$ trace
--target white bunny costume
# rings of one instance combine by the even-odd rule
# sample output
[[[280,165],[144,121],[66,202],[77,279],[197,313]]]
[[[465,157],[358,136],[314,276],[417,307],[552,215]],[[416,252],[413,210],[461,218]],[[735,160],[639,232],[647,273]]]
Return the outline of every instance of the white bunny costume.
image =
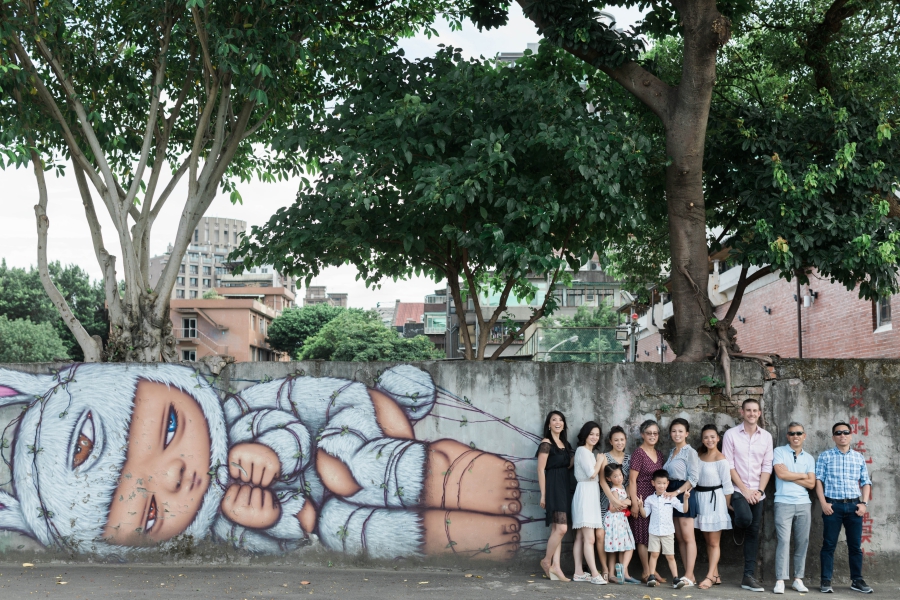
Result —
[[[313,502],[319,514],[317,531],[324,546],[333,550],[379,558],[419,555],[422,538],[421,517],[407,508],[417,506],[422,494],[426,460],[424,442],[386,437],[377,422],[371,397],[363,383],[331,378],[292,377],[259,384],[220,400],[208,381],[188,367],[161,364],[86,364],[73,366],[54,375],[32,375],[0,368],[0,405],[23,404],[23,412],[16,427],[11,467],[15,496],[0,492],[0,529],[19,531],[47,546],[105,556],[137,550],[110,544],[101,538],[128,449],[128,432],[137,384],[142,379],[175,387],[192,397],[200,406],[209,426],[213,478],[198,513],[184,533],[198,540],[213,538],[256,553],[281,553],[295,548],[306,537],[296,516],[307,502]],[[227,449],[243,441],[266,445],[278,455],[282,471],[272,488],[281,505],[281,519],[268,529],[256,530],[235,525],[220,513],[219,505],[228,482]],[[405,364],[386,371],[375,384],[378,390],[393,398],[413,423],[429,413],[436,397],[430,374]],[[362,489],[350,498],[333,497],[323,486],[315,470],[315,452],[320,447],[347,466]],[[83,465],[72,467],[78,433],[92,436],[93,450]]]

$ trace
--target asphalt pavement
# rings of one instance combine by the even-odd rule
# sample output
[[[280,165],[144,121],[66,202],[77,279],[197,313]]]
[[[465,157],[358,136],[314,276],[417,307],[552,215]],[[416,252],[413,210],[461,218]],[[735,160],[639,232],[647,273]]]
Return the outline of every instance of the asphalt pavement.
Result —
[[[593,585],[589,583],[560,583],[543,579],[540,571],[527,572],[494,570],[398,569],[357,569],[321,567],[223,564],[204,566],[172,565],[150,565],[36,564],[30,567],[17,564],[0,564],[0,600],[11,600],[38,598],[69,599],[122,599],[133,600],[157,598],[226,599],[326,598],[331,599],[393,599],[397,598],[473,600],[502,599],[528,600],[533,599],[693,600],[714,599],[741,600],[771,596],[772,581],[765,582],[766,593],[753,593],[739,588],[737,574],[723,574],[724,583],[705,591],[694,588],[675,590],[669,585],[652,588],[634,585]],[[829,600],[863,596],[850,591],[848,584],[840,584],[831,597],[820,595],[817,589],[807,594]],[[898,584],[874,585],[877,596],[892,598],[900,596]],[[789,590],[782,598],[802,596]],[[812,590],[813,581],[806,580]]]

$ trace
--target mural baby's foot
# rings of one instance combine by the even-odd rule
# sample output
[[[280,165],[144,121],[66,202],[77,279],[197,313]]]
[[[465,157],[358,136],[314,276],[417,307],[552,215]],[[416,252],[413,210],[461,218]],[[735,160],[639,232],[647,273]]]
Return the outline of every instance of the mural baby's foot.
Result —
[[[497,455],[474,449],[454,440],[445,439],[429,444],[426,471],[424,505],[430,507],[460,509],[495,514],[515,515],[521,511],[519,484],[514,464]]]
[[[476,558],[494,560],[510,560],[519,549],[520,535],[519,537],[520,524],[515,518],[495,515],[488,515],[464,511],[428,510],[423,512],[423,525],[425,536],[423,551],[427,555],[454,554],[468,558]]]

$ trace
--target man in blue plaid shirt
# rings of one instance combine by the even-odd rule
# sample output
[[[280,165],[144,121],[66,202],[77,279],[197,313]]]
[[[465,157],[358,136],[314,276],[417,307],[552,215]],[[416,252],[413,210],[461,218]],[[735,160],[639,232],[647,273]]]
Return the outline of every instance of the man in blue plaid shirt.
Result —
[[[823,452],[819,455],[816,465],[816,492],[823,511],[823,546],[821,552],[821,593],[833,593],[832,584],[834,553],[842,525],[845,531],[848,546],[851,577],[851,589],[863,593],[872,593],[873,589],[866,584],[862,577],[863,554],[861,544],[863,517],[867,513],[871,487],[871,482],[863,455],[851,449],[852,436],[850,424],[839,422],[832,426],[832,434],[836,447]]]

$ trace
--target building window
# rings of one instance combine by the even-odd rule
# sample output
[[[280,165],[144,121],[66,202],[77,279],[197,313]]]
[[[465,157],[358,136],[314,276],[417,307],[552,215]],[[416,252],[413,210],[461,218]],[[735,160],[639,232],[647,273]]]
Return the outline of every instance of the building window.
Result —
[[[182,318],[182,338],[197,338],[197,322],[196,318]]]
[[[177,288],[175,297],[178,299],[184,299],[185,297],[185,291],[182,289],[178,289]]]
[[[199,270],[199,269],[198,265],[190,265],[190,274],[198,274]]]
[[[891,296],[878,299],[875,304],[876,314],[876,327],[880,328],[891,324]]]
[[[203,279],[203,285],[205,288],[209,288],[211,285],[211,280],[209,279]]]
[[[195,243],[199,242],[199,230],[195,228],[193,240]]]
[[[176,280],[177,285],[183,286],[185,281],[185,278],[183,277],[177,277]]]
[[[198,278],[194,277],[189,278],[190,287],[197,287],[198,283]]]
[[[182,350],[182,361],[196,361],[196,350]]]
[[[190,290],[189,294],[189,298],[194,299],[198,298],[198,292],[195,290]]]
[[[182,264],[181,263],[179,272],[183,274],[185,273],[185,264]]]
[[[199,253],[192,252],[188,254],[189,260],[192,262],[198,262],[200,257]]]
[[[212,267],[204,266],[203,269],[203,274],[206,275],[211,275],[212,273]]]
[[[446,330],[446,316],[442,314],[440,315],[426,315],[425,320],[425,327],[424,334],[443,334]]]

